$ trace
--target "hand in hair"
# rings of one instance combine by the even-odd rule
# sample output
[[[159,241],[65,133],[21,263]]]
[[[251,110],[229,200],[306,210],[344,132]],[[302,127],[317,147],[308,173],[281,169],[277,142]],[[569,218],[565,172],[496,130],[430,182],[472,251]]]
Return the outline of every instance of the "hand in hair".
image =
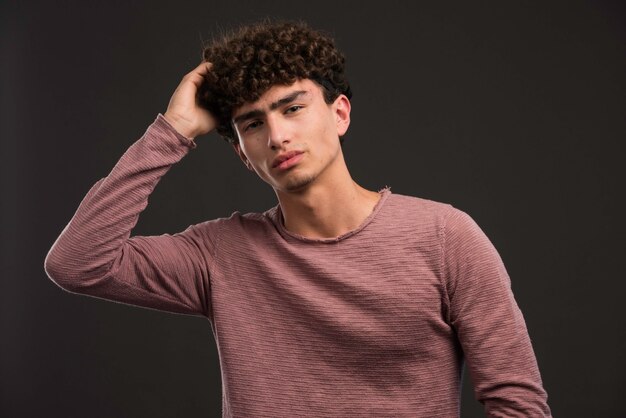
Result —
[[[167,109],[164,115],[165,119],[181,134],[188,138],[192,139],[200,135],[205,134],[213,130],[216,125],[216,121],[213,115],[205,108],[199,105],[197,97],[198,91],[204,82],[206,74],[210,71],[212,64],[204,60],[200,65],[184,76],[181,82],[176,89],[171,98]]]

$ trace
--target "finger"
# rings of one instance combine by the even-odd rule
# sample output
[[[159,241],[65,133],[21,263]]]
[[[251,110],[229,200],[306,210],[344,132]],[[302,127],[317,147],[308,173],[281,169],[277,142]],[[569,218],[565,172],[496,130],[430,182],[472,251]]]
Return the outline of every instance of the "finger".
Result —
[[[211,70],[212,64],[208,62],[202,62],[202,63],[195,68],[195,69],[188,73],[185,77],[193,83],[197,88],[202,84],[204,80],[204,76]]]
[[[210,70],[213,64],[207,61],[204,61],[196,67],[192,72],[199,73],[197,74],[203,75],[207,74]]]

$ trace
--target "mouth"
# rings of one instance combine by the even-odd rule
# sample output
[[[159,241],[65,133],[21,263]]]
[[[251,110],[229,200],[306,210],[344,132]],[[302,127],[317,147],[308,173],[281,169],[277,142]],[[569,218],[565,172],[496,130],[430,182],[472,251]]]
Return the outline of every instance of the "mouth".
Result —
[[[299,162],[302,157],[303,153],[302,151],[290,151],[280,155],[273,160],[272,168],[285,169],[290,167],[294,165]]]

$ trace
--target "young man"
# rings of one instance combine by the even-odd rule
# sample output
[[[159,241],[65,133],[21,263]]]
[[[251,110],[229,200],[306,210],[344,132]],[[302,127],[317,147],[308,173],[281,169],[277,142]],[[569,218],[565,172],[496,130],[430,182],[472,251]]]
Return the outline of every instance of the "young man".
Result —
[[[352,180],[343,158],[341,139],[350,124],[350,90],[344,75],[344,60],[331,39],[300,24],[263,24],[247,27],[204,50],[204,61],[182,79],[166,110],[124,155],[110,173],[93,186],[47,256],[45,268],[52,280],[69,291],[172,312],[202,315],[209,319],[219,349],[223,380],[223,415],[242,417],[342,416],[451,417],[459,416],[461,376],[464,361],[469,365],[477,396],[490,417],[547,417],[550,411],[524,320],[511,291],[509,278],[499,256],[485,235],[467,214],[449,205],[415,197],[366,190]],[[242,161],[274,189],[279,204],[263,213],[239,214],[197,224],[178,234],[146,237],[129,235],[159,179],[195,146],[194,138],[215,129],[230,141]]]

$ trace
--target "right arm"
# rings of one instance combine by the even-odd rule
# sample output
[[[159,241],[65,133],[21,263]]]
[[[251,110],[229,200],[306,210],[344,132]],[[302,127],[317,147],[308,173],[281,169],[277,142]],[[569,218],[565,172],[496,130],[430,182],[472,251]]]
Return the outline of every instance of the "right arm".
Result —
[[[207,110],[199,107],[195,99],[196,91],[210,65],[205,62],[185,76],[173,96],[165,115],[159,115],[143,136],[128,149],[107,177],[98,181],[85,196],[74,216],[53,245],[45,260],[45,270],[52,280],[66,290],[126,303],[179,313],[210,315],[209,265],[216,246],[215,238],[218,234],[219,223],[214,221],[192,226],[178,234],[147,237],[130,237],[131,230],[136,224],[140,213],[147,205],[148,197],[162,176],[194,147],[193,137],[211,131],[215,125],[214,120]]]

